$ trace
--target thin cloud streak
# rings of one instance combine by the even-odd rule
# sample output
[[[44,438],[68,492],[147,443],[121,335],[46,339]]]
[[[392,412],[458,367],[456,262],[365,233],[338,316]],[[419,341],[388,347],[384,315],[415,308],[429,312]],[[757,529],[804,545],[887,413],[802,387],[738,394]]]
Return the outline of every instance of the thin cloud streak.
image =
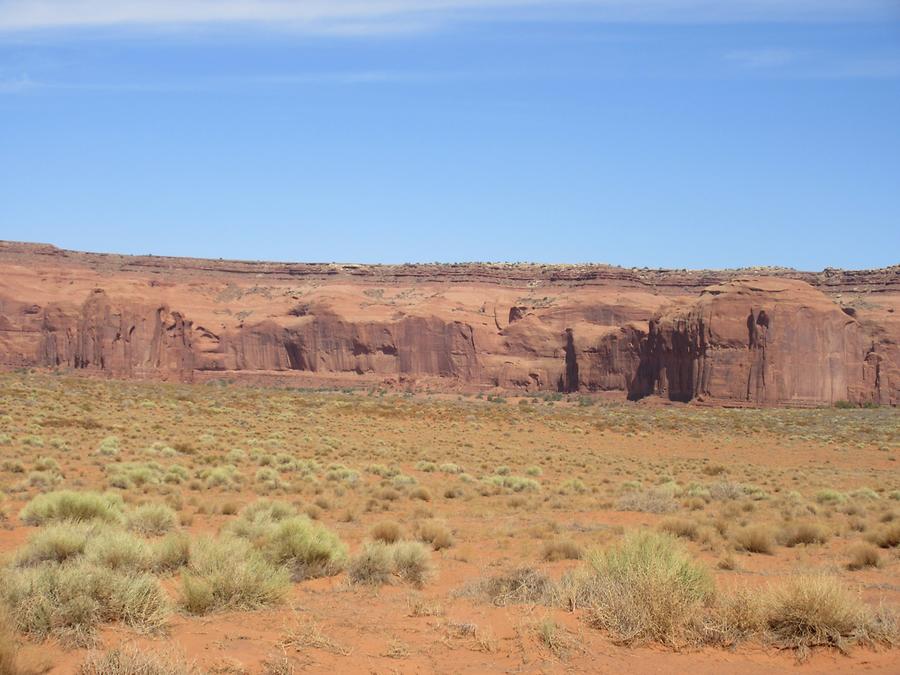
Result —
[[[757,69],[782,67],[794,62],[798,56],[793,50],[780,48],[763,48],[761,49],[744,50],[732,51],[725,55],[726,60],[737,64],[746,68]]]
[[[172,26],[230,24],[261,24],[316,33],[356,35],[393,32],[398,22],[423,28],[463,19],[522,18],[537,11],[543,16],[617,22],[699,22],[872,20],[879,18],[900,17],[894,0],[391,0],[0,0],[0,31],[9,32],[47,29]]]

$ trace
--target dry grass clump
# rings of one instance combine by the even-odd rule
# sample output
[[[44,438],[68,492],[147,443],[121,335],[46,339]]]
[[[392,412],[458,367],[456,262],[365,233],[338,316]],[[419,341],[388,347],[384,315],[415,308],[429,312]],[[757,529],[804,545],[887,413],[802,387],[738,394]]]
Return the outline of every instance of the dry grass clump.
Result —
[[[587,606],[587,619],[590,625],[608,630],[618,642],[629,644],[652,641],[675,647],[696,641],[697,625],[704,608],[713,599],[714,589],[711,575],[703,565],[692,559],[681,545],[671,536],[650,531],[629,533],[620,544],[604,551],[594,550],[587,553],[585,569],[569,577],[569,585],[574,583],[575,597]]]
[[[565,628],[550,618],[546,617],[532,625],[532,631],[539,644],[547,650],[557,659],[565,660],[574,652],[579,652],[583,651],[578,639]]]
[[[659,529],[663,532],[679,537],[693,541],[697,539],[699,535],[699,528],[695,522],[686,518],[673,517],[669,517],[662,520],[659,525]]]
[[[418,542],[404,541],[387,544],[382,541],[375,541],[366,543],[358,555],[351,559],[348,568],[348,578],[353,583],[376,586],[389,583],[393,576],[420,588],[434,573],[428,550],[424,545]]]
[[[751,525],[743,528],[734,533],[732,540],[735,547],[738,550],[754,553],[772,554],[775,544],[774,539],[767,526],[761,525]]]
[[[670,491],[658,489],[654,489],[646,492],[640,492],[636,491],[627,493],[620,498],[617,504],[617,508],[622,511],[631,511],[653,513],[665,513],[674,511],[679,507]]]
[[[460,590],[461,595],[481,597],[487,600],[496,606],[504,606],[512,604],[550,604],[554,601],[556,594],[556,589],[550,577],[541,571],[529,566],[520,566],[500,575],[477,580],[468,584]]]
[[[156,536],[164,534],[174,529],[178,523],[178,515],[174,510],[164,504],[150,503],[137,507],[126,515],[126,525],[130,529],[146,536]]]
[[[869,543],[863,542],[859,542],[849,549],[849,560],[846,565],[849,570],[858,570],[870,567],[880,567],[881,563],[881,557],[878,548]]]
[[[393,521],[382,521],[373,526],[370,535],[374,540],[383,542],[389,544],[395,543],[403,538],[403,531],[399,524]]]
[[[20,567],[31,566],[46,562],[60,563],[83,554],[91,533],[91,527],[87,524],[55,524],[39,530],[30,536],[26,545],[17,550],[14,556],[14,563]]]
[[[762,598],[766,628],[771,639],[779,646],[798,650],[801,659],[813,646],[831,646],[845,652],[853,643],[883,643],[892,644],[896,641],[897,628],[890,616],[876,614],[842,586],[839,581],[830,577],[795,577],[781,585],[773,587]]]
[[[66,490],[38,495],[27,504],[20,514],[22,521],[30,525],[41,525],[54,521],[97,521],[111,523],[120,522],[125,507],[121,497],[112,493],[78,492]]]
[[[31,672],[24,667],[20,665],[17,655],[18,649],[13,625],[3,608],[0,608],[0,675],[31,675]]]
[[[570,539],[562,538],[558,538],[545,542],[542,548],[541,557],[545,560],[551,562],[555,562],[563,560],[577,560],[582,558],[584,552],[581,546]]]
[[[89,654],[78,670],[78,675],[200,675],[201,671],[182,657],[173,653],[143,652],[131,644],[104,652],[93,652]]]
[[[202,538],[194,543],[191,553],[191,562],[182,576],[182,605],[190,614],[203,614],[220,610],[250,610],[277,604],[289,589],[290,576],[287,570],[270,562],[246,540],[229,535],[218,539]]]
[[[803,522],[790,525],[780,534],[779,539],[782,544],[788,547],[793,547],[802,544],[808,545],[825,543],[828,539],[828,534],[823,526],[817,523],[809,522]]]
[[[434,550],[441,550],[453,546],[454,540],[451,530],[442,522],[432,519],[427,519],[416,524],[415,532],[416,538],[423,542],[430,544]]]
[[[9,609],[10,616],[20,631],[39,641],[53,636],[65,643],[80,646],[90,646],[96,640],[96,631],[100,624],[119,621],[140,632],[158,632],[164,627],[169,609],[167,596],[155,578],[150,575],[120,572],[85,561],[59,565],[45,564],[36,567],[6,571],[0,581],[0,598]]]
[[[900,522],[893,522],[870,536],[871,542],[882,548],[894,548],[900,546]]]

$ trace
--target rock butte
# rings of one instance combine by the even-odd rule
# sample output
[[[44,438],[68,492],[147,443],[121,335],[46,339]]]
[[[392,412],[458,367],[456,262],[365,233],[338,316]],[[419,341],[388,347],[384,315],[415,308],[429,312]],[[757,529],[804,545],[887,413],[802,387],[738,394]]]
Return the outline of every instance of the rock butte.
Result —
[[[281,378],[300,384],[416,386],[456,391],[496,387],[513,391],[609,392],[632,400],[647,397],[729,404],[826,404],[842,400],[897,405],[900,391],[900,265],[879,270],[806,272],[769,268],[717,271],[627,269],[602,265],[467,264],[429,265],[292,264],[79,253],[39,244],[0,242],[0,363],[5,367],[45,367],[97,373],[114,377],[198,381],[223,378]]]

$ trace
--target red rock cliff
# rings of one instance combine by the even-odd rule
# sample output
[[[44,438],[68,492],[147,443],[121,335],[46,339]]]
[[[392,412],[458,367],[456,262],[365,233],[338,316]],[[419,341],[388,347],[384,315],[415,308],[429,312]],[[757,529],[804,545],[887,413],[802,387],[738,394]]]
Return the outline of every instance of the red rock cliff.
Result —
[[[513,390],[610,391],[635,399],[653,395],[684,401],[817,404],[845,400],[896,405],[900,393],[900,269],[807,273],[785,270],[696,271],[633,270],[604,266],[493,265],[489,264],[381,266],[261,263],[75,253],[48,246],[0,242],[0,365],[73,369],[124,377],[194,380],[227,373],[229,377],[279,376],[352,384],[419,382],[433,388],[499,387]]]

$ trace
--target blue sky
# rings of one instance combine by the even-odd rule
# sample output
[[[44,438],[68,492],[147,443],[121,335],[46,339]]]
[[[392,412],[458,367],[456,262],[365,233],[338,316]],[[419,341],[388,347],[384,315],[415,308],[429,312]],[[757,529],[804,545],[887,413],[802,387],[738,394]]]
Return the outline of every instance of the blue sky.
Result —
[[[606,262],[620,265],[683,268],[785,265],[804,269],[883,266],[900,262],[900,7],[896,0],[555,0],[0,0],[0,238],[39,241],[82,250],[273,260],[389,262],[471,261]]]

